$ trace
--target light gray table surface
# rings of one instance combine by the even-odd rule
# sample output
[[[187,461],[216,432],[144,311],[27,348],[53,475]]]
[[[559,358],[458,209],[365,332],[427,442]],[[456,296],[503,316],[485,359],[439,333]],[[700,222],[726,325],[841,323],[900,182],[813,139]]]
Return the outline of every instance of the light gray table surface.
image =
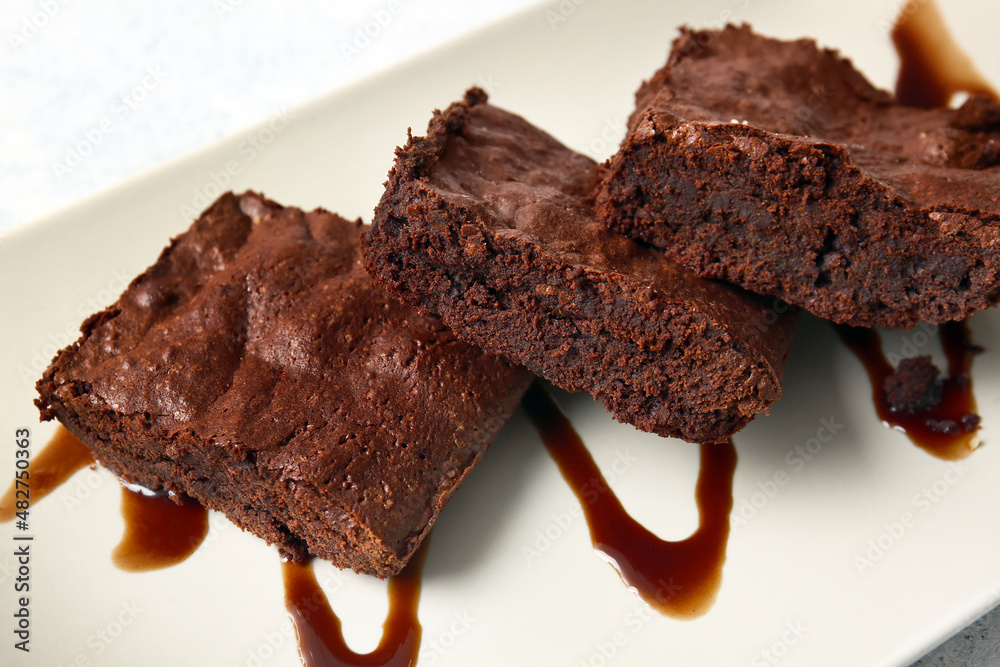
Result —
[[[172,0],[167,3],[141,3],[124,0],[4,0],[0,10],[0,241],[8,230],[266,118],[277,108],[291,107],[527,7],[539,0],[510,0],[500,3],[471,3],[452,0],[362,0],[351,2],[252,0]],[[993,610],[915,664],[924,667],[1000,665],[1000,608]],[[357,30],[377,12],[395,9],[383,31],[355,54],[349,46]]]

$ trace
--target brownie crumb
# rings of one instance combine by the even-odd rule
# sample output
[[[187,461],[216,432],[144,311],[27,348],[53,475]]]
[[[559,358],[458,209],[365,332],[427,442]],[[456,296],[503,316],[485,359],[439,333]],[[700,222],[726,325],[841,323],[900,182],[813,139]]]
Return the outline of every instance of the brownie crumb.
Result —
[[[934,432],[944,435],[956,435],[962,432],[967,433],[975,431],[978,427],[981,420],[979,414],[968,413],[959,420],[947,419],[938,420],[936,419],[927,419],[925,423]]]
[[[980,426],[981,418],[978,414],[970,413],[963,416],[960,421],[960,425],[963,431],[968,432],[974,431]]]
[[[943,435],[956,435],[960,431],[958,423],[954,420],[948,419],[939,420],[933,419],[926,420],[926,426],[934,432]]]
[[[913,413],[937,407],[941,403],[943,386],[939,377],[940,371],[933,363],[930,356],[925,355],[902,360],[893,374],[884,381],[884,389],[888,404],[893,412]],[[951,422],[955,429],[959,428],[955,422]]]

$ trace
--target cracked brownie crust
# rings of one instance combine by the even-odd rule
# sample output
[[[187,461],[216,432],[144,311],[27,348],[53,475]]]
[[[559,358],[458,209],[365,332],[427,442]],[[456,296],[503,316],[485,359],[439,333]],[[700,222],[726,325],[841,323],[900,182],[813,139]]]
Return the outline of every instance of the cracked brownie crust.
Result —
[[[526,370],[457,340],[438,320],[419,315],[373,284],[361,265],[358,244],[361,226],[328,212],[284,208],[253,193],[223,195],[130,286],[115,304],[84,322],[81,339],[60,353],[38,383],[38,404],[44,419],[57,418],[89,446],[99,461],[126,481],[190,496],[279,547],[296,561],[312,553],[340,566],[384,577],[398,572],[427,533],[444,504],[515,409],[532,376]]]

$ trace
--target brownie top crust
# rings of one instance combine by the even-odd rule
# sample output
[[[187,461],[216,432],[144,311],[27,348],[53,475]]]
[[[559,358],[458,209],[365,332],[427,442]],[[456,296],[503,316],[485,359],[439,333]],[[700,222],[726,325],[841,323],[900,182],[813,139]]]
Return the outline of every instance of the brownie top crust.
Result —
[[[594,160],[569,148],[519,116],[486,103],[486,95],[473,88],[463,101],[434,116],[425,138],[412,142],[407,152],[401,154],[396,170],[418,175],[446,201],[473,209],[485,209],[478,217],[482,225],[500,238],[513,237],[537,246],[540,251],[579,268],[616,274],[646,285],[655,292],[660,303],[673,303],[703,312],[726,327],[733,338],[744,342],[773,368],[781,369],[793,329],[786,317],[775,327],[766,313],[775,300],[765,300],[731,285],[703,279],[655,251],[612,231],[597,222],[593,207],[593,195],[603,175]],[[464,243],[474,246],[478,230],[472,224],[461,228]]]
[[[373,283],[361,264],[358,244],[362,226],[321,209],[310,212],[280,206],[250,191],[242,195],[225,194],[163,252],[158,261],[131,284],[116,304],[84,322],[80,341],[60,353],[39,384],[43,417],[61,416],[61,405],[88,415],[78,427],[98,433],[115,427],[90,428],[106,414],[146,428],[140,433],[119,426],[141,460],[143,448],[158,449],[155,454],[197,468],[253,468],[294,504],[306,488],[330,501],[324,511],[333,523],[365,526],[391,551],[406,556],[452,491],[515,408],[531,377],[526,370],[460,341],[436,319],[419,315]]]
[[[983,224],[963,219],[964,232],[984,234],[1000,244],[1000,103],[983,95],[972,96],[958,108],[924,109],[897,104],[892,94],[874,87],[851,63],[833,50],[819,48],[812,39],[785,41],[755,35],[748,26],[729,26],[719,31],[682,29],[666,65],[638,90],[631,126],[644,122],[654,125],[665,115],[697,121],[742,124],[746,152],[765,149],[757,143],[762,131],[804,138],[829,152],[836,152],[872,177],[871,188],[886,187],[914,207],[925,209],[933,222],[943,226],[956,224],[952,212],[972,215]]]

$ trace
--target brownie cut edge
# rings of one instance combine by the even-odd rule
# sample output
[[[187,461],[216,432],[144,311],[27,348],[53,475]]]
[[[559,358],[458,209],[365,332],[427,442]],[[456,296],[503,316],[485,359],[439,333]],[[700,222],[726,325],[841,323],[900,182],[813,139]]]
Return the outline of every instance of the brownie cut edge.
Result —
[[[795,317],[783,303],[764,300],[729,285],[703,280],[663,256],[601,226],[595,219],[591,195],[600,177],[599,166],[521,118],[488,104],[485,92],[472,88],[463,100],[433,115],[425,137],[411,137],[398,153],[372,223],[362,242],[367,269],[379,283],[427,315],[439,317],[460,337],[521,364],[569,391],[586,391],[603,400],[616,419],[650,432],[697,442],[722,441],[779,398],[781,370],[790,343]]]
[[[746,25],[715,30],[682,29],[664,66],[639,88],[626,139],[612,159],[598,197],[600,219],[610,228],[658,248],[703,277],[728,280],[757,293],[773,295],[829,320],[854,326],[912,327],[919,321],[938,323],[962,319],[1000,299],[1000,105],[993,99],[974,95],[958,108],[922,109],[901,105],[888,93],[874,87],[843,57],[808,40],[782,41],[756,35]]]

